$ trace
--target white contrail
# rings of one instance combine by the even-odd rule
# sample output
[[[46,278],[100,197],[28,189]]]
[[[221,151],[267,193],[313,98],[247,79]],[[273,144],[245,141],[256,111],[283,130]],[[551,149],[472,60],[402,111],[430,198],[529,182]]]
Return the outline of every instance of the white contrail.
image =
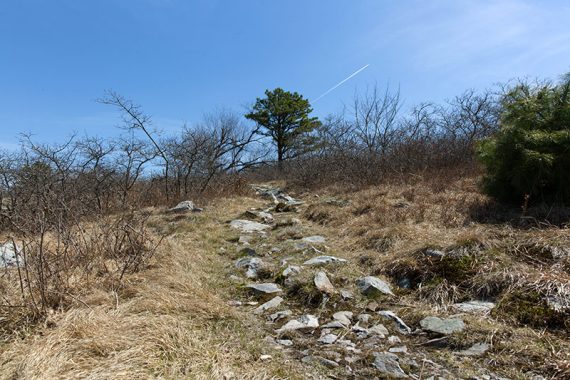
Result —
[[[350,79],[358,74],[369,66],[371,64],[366,64],[366,65],[359,69],[343,80],[325,92],[314,100],[313,103],[314,103],[334,90]]]

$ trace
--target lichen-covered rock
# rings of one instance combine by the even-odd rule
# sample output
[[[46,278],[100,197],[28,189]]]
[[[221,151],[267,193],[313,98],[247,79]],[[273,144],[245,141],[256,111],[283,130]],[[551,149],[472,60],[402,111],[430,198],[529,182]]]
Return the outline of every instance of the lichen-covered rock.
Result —
[[[420,324],[423,330],[429,331],[441,334],[448,335],[453,333],[462,331],[465,327],[464,322],[460,319],[457,318],[445,319],[433,316],[429,316],[421,320]]]

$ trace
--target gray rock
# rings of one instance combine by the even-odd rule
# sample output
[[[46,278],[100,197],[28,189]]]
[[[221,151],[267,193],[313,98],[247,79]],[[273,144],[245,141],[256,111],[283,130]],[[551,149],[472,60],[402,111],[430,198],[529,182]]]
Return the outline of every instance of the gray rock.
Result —
[[[264,294],[269,294],[280,293],[283,291],[282,290],[277,284],[273,283],[262,283],[260,284],[250,284],[246,286],[247,288],[251,289],[256,292]]]
[[[403,289],[410,289],[412,286],[410,279],[406,278],[402,278],[397,281],[398,288],[399,287]]]
[[[244,257],[236,260],[235,265],[238,269],[245,269],[245,274],[247,278],[253,279],[257,278],[258,274],[258,270],[263,266],[263,262],[260,258],[254,257]]]
[[[301,268],[300,266],[288,265],[286,269],[284,270],[283,270],[282,274],[284,277],[288,277],[299,274],[301,270]]]
[[[388,283],[376,277],[370,276],[360,278],[356,283],[356,284],[363,294],[372,296],[380,294],[394,295],[393,294]]]
[[[377,335],[383,338],[387,335],[389,334],[389,332],[385,326],[381,324],[378,324],[368,329],[368,332],[372,334]]]
[[[335,293],[335,289],[325,272],[321,271],[320,271],[315,274],[314,281],[314,283],[317,289],[320,291],[329,295],[331,295]]]
[[[406,325],[402,319],[397,316],[394,312],[387,310],[383,311],[379,311],[378,314],[386,318],[390,319],[394,321],[399,331],[403,334],[410,334],[412,331],[410,327]]]
[[[339,366],[339,364],[334,361],[318,356],[315,356],[310,355],[303,357],[301,360],[302,362],[307,364],[318,363],[326,367],[331,368],[335,368]]]
[[[229,223],[231,227],[245,233],[262,232],[271,228],[271,226],[266,224],[262,224],[254,221],[246,220],[241,220],[237,219],[239,220],[234,220]]]
[[[393,335],[388,337],[388,343],[391,345],[395,345],[401,343],[401,339],[398,337]]]
[[[375,359],[373,365],[376,368],[382,373],[390,376],[396,378],[406,378],[408,377],[402,369],[399,364],[399,360],[398,356],[392,353],[385,352],[383,353],[374,353]]]
[[[394,353],[407,353],[407,347],[405,346],[400,346],[396,347],[393,347],[389,348],[389,352]]]
[[[341,289],[340,292],[340,294],[343,300],[349,300],[353,298],[354,297],[352,293],[348,290],[344,289]]]
[[[333,314],[333,318],[334,320],[340,322],[342,325],[346,326],[350,326],[351,324],[351,320],[353,317],[353,313],[350,311],[340,311]]]
[[[277,296],[263,304],[256,309],[254,310],[254,314],[258,315],[263,313],[266,311],[279,306],[283,301],[283,297]]]
[[[368,324],[372,316],[369,314],[364,313],[357,316],[358,321],[364,324]]]
[[[285,339],[277,339],[275,342],[280,345],[288,347],[293,345],[293,342],[291,340]]]
[[[489,350],[490,346],[486,343],[477,343],[467,349],[458,352],[455,354],[462,356],[480,356],[482,355]]]
[[[290,310],[285,310],[283,311],[279,311],[270,315],[268,318],[271,322],[276,322],[292,315],[292,311]]]
[[[334,334],[325,334],[318,339],[318,342],[325,344],[331,344],[335,342],[338,338],[338,336]]]
[[[475,300],[465,302],[453,304],[452,307],[458,311],[466,313],[479,314],[487,314],[495,307],[495,303]]]
[[[18,245],[10,241],[0,245],[0,268],[12,267],[17,266],[24,266],[24,260],[21,254],[22,248]]]
[[[323,244],[326,242],[326,238],[322,236],[316,235],[315,236],[311,236],[302,238],[302,241],[306,243],[313,244]]]
[[[343,325],[341,322],[337,321],[332,321],[322,326],[322,328],[336,329],[339,328],[345,328],[348,326]]]
[[[297,330],[312,329],[318,328],[319,326],[318,318],[312,315],[306,314],[308,315],[303,315],[296,319],[288,322],[280,328],[276,330],[276,333],[280,334],[285,332]]]
[[[453,318],[451,319],[444,319],[437,317],[433,316],[429,316],[421,320],[420,324],[423,330],[425,330],[441,334],[448,335],[453,333],[462,331],[465,327],[464,322],[460,319]]]
[[[192,211],[198,211],[195,206],[193,202],[189,200],[187,200],[179,203],[174,207],[168,210],[170,211],[168,212],[181,213]],[[200,208],[199,211],[203,211]]]
[[[431,257],[440,258],[444,256],[445,254],[445,253],[439,250],[433,249],[427,249],[423,252],[424,254],[425,255]]]
[[[305,262],[304,265],[309,265],[316,266],[329,264],[334,263],[343,263],[347,262],[347,260],[340,258],[339,258],[332,256],[328,256],[324,255],[322,256],[318,256],[311,259]]]

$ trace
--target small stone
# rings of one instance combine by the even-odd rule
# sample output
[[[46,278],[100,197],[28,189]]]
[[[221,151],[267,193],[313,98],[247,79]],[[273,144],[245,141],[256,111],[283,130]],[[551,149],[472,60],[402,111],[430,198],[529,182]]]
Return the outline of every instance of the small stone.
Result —
[[[18,244],[14,244],[11,240],[0,245],[0,268],[12,267],[19,266],[25,266],[24,258],[22,256],[22,248]]]
[[[317,289],[320,291],[329,295],[331,295],[335,293],[335,289],[325,272],[321,271],[320,271],[315,274],[314,281],[314,283]]]
[[[245,245],[249,245],[251,240],[251,237],[246,235],[240,235],[239,240],[238,238],[238,243]]]
[[[316,235],[315,236],[311,236],[302,238],[302,241],[311,244],[323,244],[326,242],[326,238],[322,236]]]
[[[343,300],[349,300],[353,298],[353,294],[349,290],[343,289],[341,289],[340,292],[340,294]]]
[[[326,334],[324,335],[318,339],[318,342],[325,344],[331,344],[335,342],[338,338],[338,336],[334,334]]]
[[[406,278],[402,278],[397,281],[398,288],[399,287],[403,289],[410,289],[412,286],[410,279]]]
[[[236,300],[231,300],[227,302],[228,306],[237,307],[241,306],[244,304],[240,301]]]
[[[393,335],[388,337],[388,343],[391,345],[395,345],[401,343],[401,339],[398,337]]]
[[[404,378],[408,377],[402,369],[399,364],[399,359],[397,355],[390,353],[384,352],[386,353],[374,353],[375,359],[373,365],[382,373],[390,376],[396,378]]]
[[[271,355],[263,354],[265,355],[261,355],[260,358],[261,361],[267,361],[272,359],[272,356]]]
[[[247,278],[253,279],[257,278],[258,274],[258,270],[264,265],[263,261],[257,257],[244,257],[239,259],[235,261],[235,266],[240,269],[245,269],[245,274]]]
[[[254,290],[254,291],[259,293],[268,294],[280,293],[283,291],[282,290],[277,284],[273,283],[262,283],[260,284],[250,284],[246,286],[248,288]]]
[[[317,256],[305,262],[304,265],[308,265],[315,266],[324,265],[334,263],[343,263],[347,262],[347,260],[339,258],[332,256]]]
[[[482,355],[489,350],[490,346],[486,343],[477,343],[465,350],[457,352],[456,354],[462,356],[480,356]]]
[[[371,316],[370,314],[366,314],[364,313],[357,316],[358,321],[364,324],[368,324],[370,320]]]
[[[393,347],[389,348],[389,352],[394,353],[407,353],[407,347],[405,346],[400,346],[396,347]]]
[[[341,322],[337,321],[332,321],[322,326],[322,328],[335,329],[340,328],[344,328],[348,326],[343,325]]]
[[[393,294],[388,283],[376,277],[370,276],[366,276],[358,280],[356,284],[364,295],[374,296],[376,295],[381,294],[393,295]]]
[[[402,319],[397,316],[394,312],[387,310],[383,311],[379,311],[378,314],[386,318],[390,319],[394,321],[397,327],[402,334],[410,334],[412,331],[410,327],[406,325]]]
[[[383,338],[387,335],[389,334],[389,332],[385,326],[381,324],[378,324],[368,329],[368,331],[369,333],[377,335]]]
[[[278,306],[283,302],[283,298],[279,296],[277,296],[263,304],[256,309],[254,310],[254,314],[258,315],[263,313],[268,310],[274,308]]]
[[[495,307],[495,303],[475,300],[465,302],[453,304],[452,306],[455,310],[466,313],[479,314],[488,314]]]
[[[423,252],[425,256],[431,257],[440,258],[444,256],[445,255],[442,251],[434,249],[427,249]]]
[[[464,327],[465,327],[464,322],[460,319],[443,319],[433,316],[423,318],[420,322],[422,329],[433,332],[441,334],[448,335],[457,332],[463,331]]]
[[[277,321],[292,315],[292,311],[290,310],[283,310],[285,311],[280,311],[272,314],[267,318],[272,322],[277,322]]]
[[[379,304],[377,302],[373,301],[371,302],[369,302],[366,307],[367,310],[374,312],[379,309]]]
[[[334,361],[321,357],[317,356],[313,356],[309,355],[310,356],[306,356],[301,359],[303,363],[310,364],[315,362],[329,368],[335,368],[339,366],[339,364]]]
[[[292,265],[289,265],[284,271],[283,269],[282,275],[285,277],[290,277],[290,276],[299,274],[301,270],[301,267]]]
[[[291,340],[285,339],[279,339],[275,341],[277,344],[288,347],[293,345],[293,342]]]
[[[312,315],[306,314],[308,315],[303,315],[296,319],[288,322],[280,328],[276,330],[276,333],[280,334],[284,332],[305,329],[314,329],[319,327],[318,318]]]
[[[342,325],[346,326],[350,326],[351,324],[351,320],[353,316],[353,313],[349,311],[341,311],[333,314],[333,319],[336,321],[340,322]]]

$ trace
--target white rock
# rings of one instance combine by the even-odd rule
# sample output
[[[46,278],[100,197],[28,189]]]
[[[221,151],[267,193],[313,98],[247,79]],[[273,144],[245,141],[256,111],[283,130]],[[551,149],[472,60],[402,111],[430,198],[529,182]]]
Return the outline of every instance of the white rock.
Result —
[[[246,286],[248,288],[260,293],[270,294],[283,292],[282,291],[282,290],[277,284],[273,283],[263,283],[259,284],[250,284]]]
[[[333,319],[339,322],[345,326],[350,326],[351,324],[351,320],[353,317],[353,313],[350,311],[340,311],[333,314]]]
[[[284,332],[297,330],[308,329],[314,329],[319,327],[318,318],[312,315],[306,314],[308,315],[303,315],[296,319],[288,322],[280,328],[276,330],[276,333],[280,334]]]
[[[316,235],[315,236],[311,236],[302,238],[302,241],[311,244],[323,244],[326,242],[326,238],[322,236]]]
[[[276,343],[281,345],[284,346],[288,347],[293,345],[293,342],[291,340],[285,339],[280,339],[276,340]]]
[[[378,324],[368,329],[368,332],[372,334],[377,335],[383,338],[387,335],[389,334],[389,332],[385,326],[381,324]]]
[[[15,266],[19,265],[20,266],[24,266],[24,260],[21,254],[22,248],[18,245],[10,241],[0,245],[0,268]]]
[[[230,226],[233,228],[245,233],[262,232],[272,227],[270,225],[262,224],[254,221],[246,220],[241,220],[237,219],[239,220],[234,220],[230,222]]]
[[[283,298],[279,296],[277,296],[263,304],[256,309],[254,310],[254,314],[258,315],[263,313],[268,310],[274,308],[278,306],[283,302]]]
[[[292,311],[290,310],[286,310],[282,311],[279,311],[270,315],[268,318],[271,322],[275,322],[282,319],[292,315]]]
[[[410,327],[406,325],[402,319],[397,316],[394,312],[387,310],[383,310],[385,311],[379,311],[378,314],[386,318],[393,320],[401,333],[404,334],[410,334],[412,331]]]
[[[324,335],[318,339],[318,342],[325,344],[331,344],[335,342],[338,338],[338,336],[334,334],[326,334]]]
[[[284,271],[283,269],[282,275],[285,277],[289,277],[293,275],[299,274],[301,270],[301,267],[293,265],[288,265],[286,269]]]
[[[429,316],[420,321],[421,328],[428,331],[435,332],[441,334],[448,335],[453,333],[462,331],[465,327],[464,322],[460,319],[454,318],[448,319],[444,319],[437,317],[433,316]]]
[[[168,210],[171,212],[181,213],[183,212],[194,211],[196,208],[193,202],[189,200],[187,200],[179,203],[174,207]]]
[[[325,256],[318,256],[306,261],[303,265],[312,265],[316,266],[320,265],[324,265],[332,263],[343,263],[347,262],[347,260],[340,258],[338,258],[333,256],[329,256],[323,255]]]
[[[331,295],[335,293],[335,289],[325,272],[321,271],[320,271],[315,274],[314,281],[314,283],[317,289],[322,292]]]
[[[364,295],[374,295],[382,293],[384,294],[393,295],[389,284],[386,282],[376,277],[371,276],[367,276],[359,279],[356,284]]]
[[[271,355],[263,354],[265,355],[261,355],[260,358],[261,361],[267,361],[272,359],[272,356]]]
[[[407,353],[407,347],[405,346],[400,346],[396,347],[391,347],[389,350],[389,352],[394,353]]]
[[[483,355],[486,351],[488,351],[490,347],[489,344],[485,343],[477,343],[465,350],[457,352],[456,354],[462,356],[479,356]]]
[[[487,314],[495,307],[495,303],[475,300],[465,302],[453,304],[452,307],[458,311],[466,313],[481,314]]]

